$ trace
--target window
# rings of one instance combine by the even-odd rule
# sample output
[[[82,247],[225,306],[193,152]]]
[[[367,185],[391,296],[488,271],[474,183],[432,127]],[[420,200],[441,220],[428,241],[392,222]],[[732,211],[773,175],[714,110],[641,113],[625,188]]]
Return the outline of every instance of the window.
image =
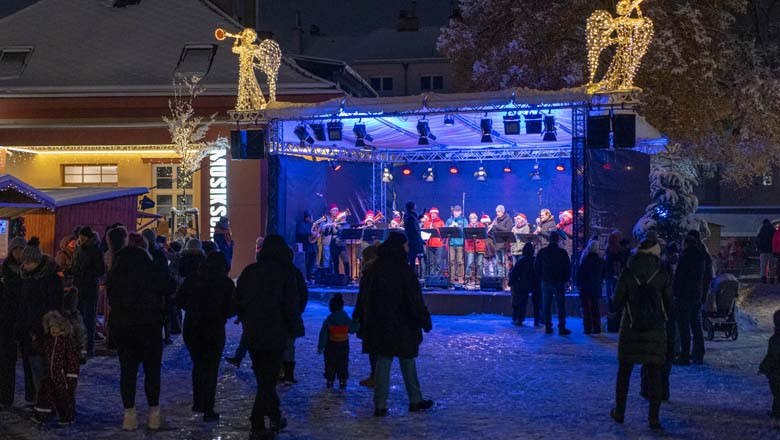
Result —
[[[158,215],[168,216],[174,207],[180,210],[184,210],[193,206],[192,183],[193,178],[186,182],[182,182],[180,179],[183,175],[181,168],[172,164],[155,164],[153,167],[153,176],[154,196],[156,212]]]
[[[393,77],[371,77],[370,80],[371,87],[378,92],[389,92],[393,90]]]
[[[183,49],[176,67],[175,73],[181,75],[193,75],[204,76],[209,72],[217,47],[216,45],[186,45]]]
[[[21,47],[15,48],[9,47],[0,50],[0,79],[8,79],[19,78],[27,64],[32,51],[32,47]]]
[[[420,76],[420,86],[421,90],[443,90],[443,76],[439,75],[434,75],[432,76]]]
[[[116,186],[118,183],[118,168],[116,164],[90,164],[86,165],[76,164],[63,165],[63,186]]]

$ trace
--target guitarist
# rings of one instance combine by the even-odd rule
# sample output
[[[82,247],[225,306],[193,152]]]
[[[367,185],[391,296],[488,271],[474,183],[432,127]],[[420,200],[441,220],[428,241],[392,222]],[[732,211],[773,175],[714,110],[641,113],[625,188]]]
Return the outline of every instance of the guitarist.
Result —
[[[308,280],[313,278],[317,254],[317,248],[316,243],[311,243],[309,239],[310,238],[313,225],[312,217],[308,210],[303,212],[303,220],[296,223],[295,242],[301,244],[303,252],[305,253],[306,271],[306,276]]]

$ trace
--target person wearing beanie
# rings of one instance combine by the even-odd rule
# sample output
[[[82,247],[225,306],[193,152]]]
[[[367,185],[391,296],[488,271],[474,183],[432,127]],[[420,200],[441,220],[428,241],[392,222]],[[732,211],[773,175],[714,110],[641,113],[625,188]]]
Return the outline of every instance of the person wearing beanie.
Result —
[[[148,425],[149,430],[158,430],[162,424],[159,405],[160,383],[160,374],[162,358],[163,296],[175,287],[169,277],[157,270],[148,251],[146,241],[140,234],[132,233],[128,237],[128,245],[116,253],[115,260],[106,280],[107,297],[111,312],[109,323],[110,333],[117,349],[120,366],[120,392],[124,408],[123,430],[134,431],[138,425],[135,407],[135,397],[138,368],[143,364],[146,396],[149,408]]]
[[[512,259],[513,264],[517,262],[522,255],[525,242],[523,236],[521,235],[530,234],[530,227],[528,224],[526,215],[522,213],[517,213],[514,217],[514,224],[512,231],[515,236],[515,242],[511,244],[510,249],[513,260]]]
[[[465,276],[470,284],[478,284],[483,270],[483,262],[487,248],[485,239],[478,239],[465,237],[464,244],[464,249],[466,256]],[[483,216],[488,218],[484,222],[480,221],[478,215],[474,212],[470,213],[467,228],[486,228],[490,221],[489,217]]]
[[[43,316],[48,312],[60,310],[63,303],[63,287],[61,279],[57,273],[56,264],[53,258],[41,252],[39,239],[33,236],[21,252],[21,277],[20,300],[17,329],[22,342],[22,352],[29,366],[36,397],[41,381],[46,374],[46,358],[32,347],[33,338],[42,338],[44,334],[42,323]]]
[[[232,233],[229,219],[226,217],[221,217],[214,228],[213,239],[218,249],[225,257],[229,267],[231,268],[235,244],[232,238]]]
[[[428,276],[437,276],[441,274],[441,269],[443,265],[444,245],[442,238],[438,237],[430,237],[427,243],[426,254]],[[428,213],[430,217],[423,222],[422,229],[437,229],[444,227],[445,223],[439,216],[439,209],[433,206]]]
[[[55,261],[58,267],[58,271],[67,283],[65,284],[72,284],[72,275],[73,257],[77,244],[77,237],[73,235],[66,235],[60,242],[58,251],[55,256]]]
[[[166,254],[160,247],[157,242],[157,237],[154,231],[150,229],[145,229],[141,234],[146,241],[151,258],[156,271],[159,272],[158,276],[163,277],[171,277],[169,266],[170,263]],[[164,322],[164,343],[169,346],[172,342],[171,335],[173,330],[172,319],[176,312],[176,289],[172,288],[164,294],[163,298],[164,302],[165,317]],[[172,278],[170,284],[176,285],[175,281]]]
[[[186,242],[179,261],[179,274],[180,278],[184,279],[191,274],[195,272],[198,268],[206,259],[206,255],[203,250],[201,241],[195,238],[191,238]]]
[[[700,241],[691,235],[687,235],[684,240],[684,245],[674,277],[674,290],[675,306],[681,349],[679,357],[675,361],[675,365],[686,366],[691,363],[702,364],[705,351],[700,311],[704,296],[703,288],[704,284],[706,261],[701,249]],[[691,339],[693,339],[693,345],[691,348]]]
[[[77,245],[73,255],[72,273],[74,278],[73,285],[78,289],[80,297],[79,310],[84,320],[84,324],[87,332],[87,356],[92,356],[94,351],[97,303],[99,286],[99,280],[106,272],[105,260],[104,255],[100,248],[100,241],[96,233],[88,226],[84,226],[78,229]]]
[[[465,280],[464,240],[463,234],[463,230],[467,225],[467,221],[463,215],[462,207],[459,205],[452,206],[452,215],[446,222],[446,227],[458,227],[461,231],[461,237],[457,238],[450,238],[449,241],[448,259],[450,275],[450,281],[459,284],[463,284]]]
[[[345,389],[347,385],[349,357],[349,334],[357,332],[358,324],[350,318],[343,309],[344,301],[341,294],[335,294],[329,301],[330,313],[323,323],[319,336],[318,353],[324,354],[325,368],[324,374],[327,388],[333,388],[334,379],[338,377],[341,390]]]
[[[21,300],[21,260],[22,252],[27,243],[23,237],[15,237],[9,241],[8,257],[2,262],[2,285],[0,289],[0,408],[12,406],[15,392],[17,355],[19,350],[16,325],[18,321],[19,304]],[[25,386],[25,398],[28,403],[33,403],[35,399],[35,392],[31,375],[28,368],[24,368]]]
[[[417,261],[424,253],[424,243],[422,239],[420,227],[420,221],[421,217],[416,210],[416,206],[414,202],[410,201],[405,204],[405,213],[403,219],[403,228],[408,239],[408,244],[409,250],[407,256],[408,264],[414,269]],[[422,259],[420,263],[422,265]]]

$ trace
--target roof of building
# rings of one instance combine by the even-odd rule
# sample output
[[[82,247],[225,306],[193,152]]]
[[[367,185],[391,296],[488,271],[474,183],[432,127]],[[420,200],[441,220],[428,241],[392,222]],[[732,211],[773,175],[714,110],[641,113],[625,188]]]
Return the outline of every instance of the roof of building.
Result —
[[[233,40],[216,41],[213,30],[221,27],[232,33],[240,30],[241,26],[206,0],[174,0],[156,1],[144,0],[137,4],[119,8],[112,6],[113,2],[106,0],[41,0],[0,20],[0,51],[12,48],[31,48],[32,52],[21,74],[9,79],[0,79],[0,95],[72,94],[77,95],[170,94],[174,75],[186,45],[217,46],[210,69],[202,81],[207,94],[232,95],[236,94],[238,61],[230,49]],[[285,59],[280,70],[277,90],[279,95],[315,93],[341,93],[334,84],[305,71],[293,62]]]
[[[0,175],[0,207],[8,209],[33,209],[42,208],[52,210],[63,207],[131,196],[135,197],[148,193],[148,189],[144,187],[68,187],[52,189],[38,189],[9,174]]]

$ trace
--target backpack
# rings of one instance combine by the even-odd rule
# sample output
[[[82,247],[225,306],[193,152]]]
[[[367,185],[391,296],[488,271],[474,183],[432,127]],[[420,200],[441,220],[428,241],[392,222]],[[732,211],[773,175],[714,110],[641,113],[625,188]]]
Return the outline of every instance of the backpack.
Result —
[[[630,323],[630,329],[638,331],[647,331],[657,328],[659,324],[666,321],[667,317],[663,302],[650,283],[661,270],[657,269],[646,281],[641,282],[635,275],[631,274],[632,278],[636,281],[638,287],[637,292],[632,305],[632,300],[627,302],[626,307]]]

